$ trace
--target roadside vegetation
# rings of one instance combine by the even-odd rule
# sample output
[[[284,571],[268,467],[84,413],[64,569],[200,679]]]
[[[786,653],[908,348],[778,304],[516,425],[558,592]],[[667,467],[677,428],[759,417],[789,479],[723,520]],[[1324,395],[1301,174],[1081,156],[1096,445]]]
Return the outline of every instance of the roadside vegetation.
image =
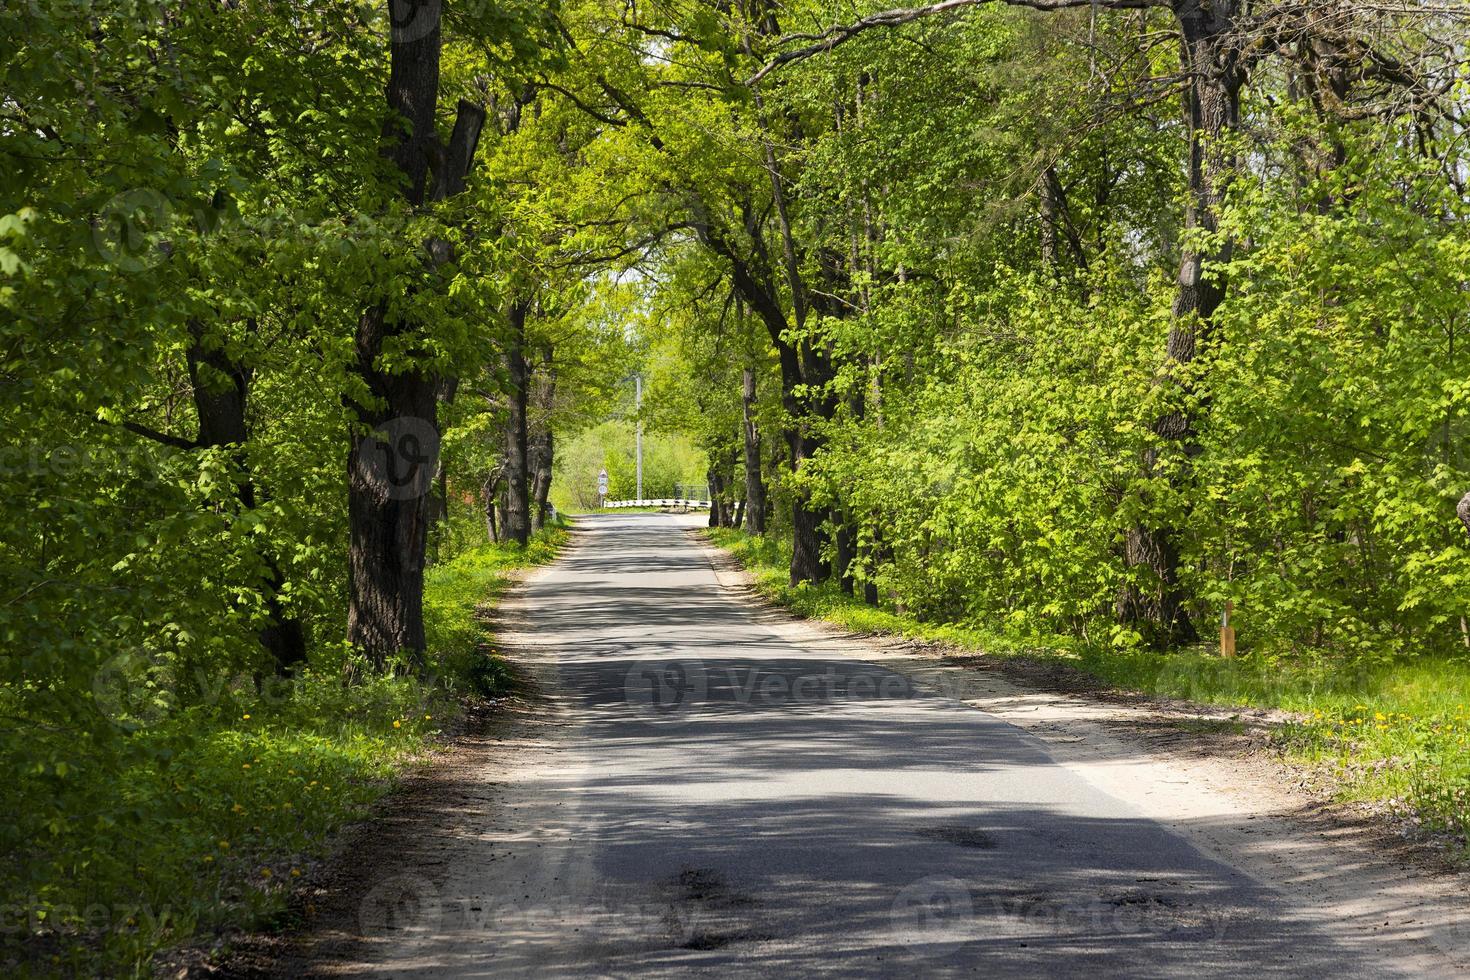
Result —
[[[156,670],[140,685],[126,672],[106,674],[98,681],[97,696],[110,715],[111,732],[90,734],[87,750],[48,766],[13,769],[0,794],[8,815],[0,840],[5,855],[0,973],[49,975],[148,975],[155,951],[227,930],[258,926],[280,910],[297,879],[328,849],[334,833],[391,788],[396,775],[423,758],[446,729],[453,729],[466,699],[500,695],[512,679],[496,654],[483,617],[517,570],[550,561],[567,535],[563,525],[545,527],[525,547],[512,543],[477,544],[432,567],[426,575],[426,671],[370,672],[344,649],[334,658],[324,656],[296,678],[261,680],[249,674],[184,677]]]
[[[1330,771],[1342,798],[1384,804],[1397,815],[1458,837],[1463,848],[1470,833],[1470,662],[1454,659],[1411,658],[1371,666],[1321,659],[1309,662],[1249,653],[1229,660],[1204,647],[1159,654],[1073,638],[1012,636],[975,622],[928,621],[896,609],[891,601],[869,604],[845,592],[835,583],[789,585],[789,552],[782,541],[719,527],[707,532],[714,543],[730,552],[750,574],[762,595],[804,617],[822,620],[850,630],[929,640],[991,656],[1063,664],[1115,688],[1215,705],[1280,709],[1292,715],[1273,735],[1290,759]]]
[[[170,909],[168,934],[252,914],[307,853],[440,725],[442,707],[477,677],[469,610],[512,554],[522,561],[556,501],[586,504],[604,467],[614,496],[629,495],[631,432],[645,432],[645,497],[707,483],[715,522],[766,536],[793,598],[942,631],[986,627],[1143,689],[1297,706],[1311,717],[1289,734],[1296,751],[1346,761],[1363,793],[1396,794],[1445,825],[1465,822],[1459,698],[1470,657],[1470,148],[1466,134],[1470,0],[960,0],[906,10],[820,0],[231,2],[94,0],[0,4],[0,475],[0,757],[2,901],[28,924],[6,932],[65,962],[106,940],[137,963],[161,929],[115,903]],[[1209,657],[1216,622],[1233,604],[1241,661],[1227,666]]]

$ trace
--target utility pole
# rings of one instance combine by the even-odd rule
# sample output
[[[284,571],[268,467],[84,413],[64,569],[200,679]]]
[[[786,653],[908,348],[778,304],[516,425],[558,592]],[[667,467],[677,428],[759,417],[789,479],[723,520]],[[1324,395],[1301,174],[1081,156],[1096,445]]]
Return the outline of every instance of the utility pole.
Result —
[[[643,471],[642,448],[641,397],[641,375],[635,375],[635,396],[636,432],[635,440],[636,450],[636,478],[637,488],[636,492],[638,505],[643,505]]]

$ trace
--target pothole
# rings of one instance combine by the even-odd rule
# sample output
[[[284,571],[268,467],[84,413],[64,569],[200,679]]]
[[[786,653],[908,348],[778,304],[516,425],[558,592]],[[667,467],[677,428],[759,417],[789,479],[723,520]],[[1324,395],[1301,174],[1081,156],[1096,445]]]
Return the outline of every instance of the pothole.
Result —
[[[918,829],[919,836],[942,841],[961,847],[980,849],[994,849],[997,845],[997,841],[992,835],[977,827],[954,824],[953,823]]]

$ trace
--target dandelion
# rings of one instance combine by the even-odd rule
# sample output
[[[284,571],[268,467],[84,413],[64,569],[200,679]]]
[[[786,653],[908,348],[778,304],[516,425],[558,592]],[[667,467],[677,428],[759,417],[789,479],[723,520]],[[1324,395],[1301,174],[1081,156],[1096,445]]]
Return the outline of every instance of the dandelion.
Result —
[[[401,727],[401,722],[398,720],[393,720],[393,728],[398,729]]]
[[[294,867],[290,869],[290,876],[294,878],[300,877],[301,873],[299,869]]]
[[[270,868],[262,868],[260,872],[262,877],[267,878],[272,877],[272,872]]]
[[[318,785],[318,781],[316,780],[311,780],[309,784],[309,787],[314,787]]]
[[[229,850],[230,846],[229,842],[225,840],[218,841],[218,845],[221,850]]]
[[[251,720],[251,716],[248,712],[242,715],[242,720],[247,721]]]
[[[239,814],[244,812],[245,808],[241,804],[237,803],[232,807],[232,812]]]
[[[245,763],[241,765],[243,770],[248,770],[252,767],[250,763]]]
[[[426,713],[424,717],[425,721],[432,720],[431,715],[427,714]]]

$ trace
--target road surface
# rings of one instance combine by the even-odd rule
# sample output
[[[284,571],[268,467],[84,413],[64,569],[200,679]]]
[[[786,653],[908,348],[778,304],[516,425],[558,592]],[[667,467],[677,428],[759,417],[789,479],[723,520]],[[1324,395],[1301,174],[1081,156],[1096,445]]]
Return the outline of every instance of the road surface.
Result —
[[[890,977],[1389,976],[1413,973],[1388,947],[1332,929],[1333,910],[1308,907],[1197,847],[1076,767],[1056,762],[1045,743],[993,715],[916,686],[906,675],[858,659],[805,648],[769,624],[770,616],[721,588],[703,547],[686,532],[691,519],[649,513],[581,517],[577,545],[549,571],[522,585],[514,602],[525,618],[516,645],[553,703],[554,732],[472,788],[458,811],[444,814],[435,858],[410,873],[390,869],[363,897],[359,919],[367,941],[354,960],[322,971],[395,976],[546,977]]]

